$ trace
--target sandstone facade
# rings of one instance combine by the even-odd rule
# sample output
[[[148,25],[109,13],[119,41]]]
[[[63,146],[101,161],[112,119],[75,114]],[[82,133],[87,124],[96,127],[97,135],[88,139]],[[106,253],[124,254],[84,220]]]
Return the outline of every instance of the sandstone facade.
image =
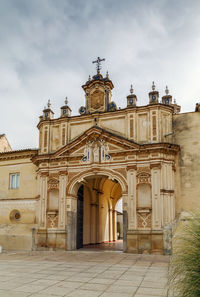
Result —
[[[200,207],[199,189],[200,167],[198,129],[200,113],[196,112],[183,114],[179,113],[181,107],[173,103],[168,88],[160,103],[158,94],[153,83],[152,90],[149,94],[149,104],[145,106],[137,106],[137,98],[132,89],[127,97],[127,107],[123,109],[118,109],[115,102],[111,101],[113,85],[107,74],[105,78],[98,72],[82,86],[85,93],[85,106],[80,107],[80,116],[71,116],[71,111],[66,100],[65,105],[61,107],[61,117],[54,119],[50,104],[45,108],[38,124],[39,134],[39,150],[26,150],[0,153],[0,244],[6,249],[47,249],[52,248],[73,250],[84,245],[112,241],[117,239],[117,217],[116,204],[121,197],[123,201],[123,233],[124,251],[136,253],[171,253],[171,227],[175,219],[183,211],[188,211]]]

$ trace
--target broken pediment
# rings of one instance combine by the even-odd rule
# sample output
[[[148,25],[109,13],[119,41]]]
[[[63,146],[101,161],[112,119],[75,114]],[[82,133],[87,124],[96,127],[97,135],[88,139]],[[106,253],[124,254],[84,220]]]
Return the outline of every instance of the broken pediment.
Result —
[[[125,138],[112,133],[101,128],[96,125],[85,132],[76,139],[67,145],[56,152],[55,152],[53,157],[76,157],[80,156],[90,158],[93,154],[93,159],[97,161],[99,159],[98,155],[102,154],[101,155],[104,160],[109,159],[109,152],[116,152],[114,153],[137,150],[139,147],[139,145]]]

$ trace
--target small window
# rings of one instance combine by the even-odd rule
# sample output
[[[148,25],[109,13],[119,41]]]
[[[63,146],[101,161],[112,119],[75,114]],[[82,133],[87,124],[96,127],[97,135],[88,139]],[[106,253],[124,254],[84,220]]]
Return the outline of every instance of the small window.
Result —
[[[19,180],[20,174],[18,173],[12,173],[14,174],[10,174],[10,189],[18,189],[19,187]]]

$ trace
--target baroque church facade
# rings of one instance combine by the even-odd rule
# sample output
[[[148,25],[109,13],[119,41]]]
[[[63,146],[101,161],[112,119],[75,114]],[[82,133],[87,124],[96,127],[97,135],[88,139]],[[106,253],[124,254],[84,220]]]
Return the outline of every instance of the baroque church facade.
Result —
[[[54,115],[49,102],[39,119],[38,127],[39,133],[39,148],[4,152],[0,153],[0,244],[6,249],[24,249],[29,250],[52,249],[74,250],[85,245],[117,241],[117,214],[116,205],[122,198],[123,212],[123,248],[124,252],[141,253],[156,253],[167,254],[171,253],[172,247],[171,241],[174,223],[183,214],[200,206],[199,191],[199,141],[196,136],[200,114],[196,112],[181,114],[179,105],[172,101],[172,97],[167,88],[160,101],[159,94],[154,84],[149,94],[148,104],[144,106],[137,106],[137,98],[131,86],[130,93],[127,97],[127,107],[119,110],[112,98],[112,90],[114,86],[107,73],[105,77],[100,73],[100,65],[101,59],[97,58],[97,74],[90,78],[82,87],[85,94],[85,105],[79,108],[80,116],[71,116],[71,110],[66,99],[59,118],[54,119]],[[194,158],[198,158],[195,165]]]

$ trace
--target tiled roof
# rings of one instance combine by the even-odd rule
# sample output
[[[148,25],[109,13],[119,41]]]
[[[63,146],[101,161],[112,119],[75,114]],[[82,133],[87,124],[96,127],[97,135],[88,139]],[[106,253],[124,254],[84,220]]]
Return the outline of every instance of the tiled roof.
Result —
[[[37,148],[30,148],[26,149],[14,150],[11,151],[5,152],[0,152],[0,154],[9,154],[21,152],[35,151],[39,151],[38,150]]]

